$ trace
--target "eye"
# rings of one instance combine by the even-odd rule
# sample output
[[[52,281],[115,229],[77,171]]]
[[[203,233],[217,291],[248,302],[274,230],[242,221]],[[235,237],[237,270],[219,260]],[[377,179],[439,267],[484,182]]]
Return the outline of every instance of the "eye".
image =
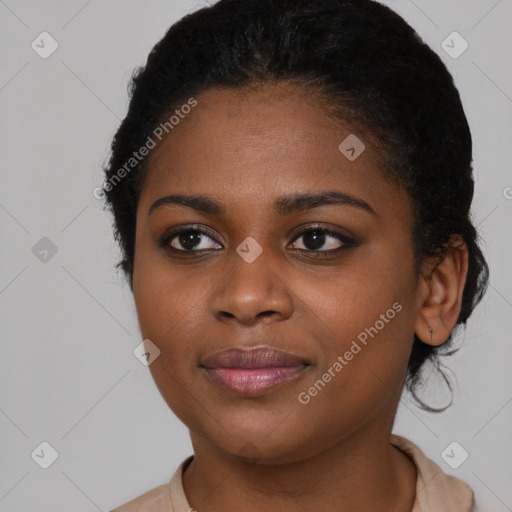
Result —
[[[166,234],[162,238],[160,245],[165,247],[173,251],[182,252],[190,252],[222,248],[206,230],[192,227],[184,227]]]
[[[321,254],[326,253],[334,253],[356,245],[354,240],[341,233],[339,233],[328,228],[319,226],[314,226],[302,231],[294,240],[292,248],[302,250],[308,252],[316,252]],[[304,241],[298,244],[296,240],[304,239]]]
[[[300,232],[291,244],[291,248],[306,252],[320,254],[333,254],[357,245],[353,239],[343,234],[322,226],[312,226]],[[222,249],[222,245],[217,242],[214,235],[204,228],[201,229],[194,226],[186,226],[172,231],[163,235],[160,241],[160,246],[174,253],[194,253]]]

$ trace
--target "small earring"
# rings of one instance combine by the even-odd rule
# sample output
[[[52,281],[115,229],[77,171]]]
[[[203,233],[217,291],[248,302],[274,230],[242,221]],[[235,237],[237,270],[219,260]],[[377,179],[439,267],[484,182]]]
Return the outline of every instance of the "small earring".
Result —
[[[430,340],[432,343],[432,337],[433,331],[431,327],[429,325],[428,332],[429,330]]]

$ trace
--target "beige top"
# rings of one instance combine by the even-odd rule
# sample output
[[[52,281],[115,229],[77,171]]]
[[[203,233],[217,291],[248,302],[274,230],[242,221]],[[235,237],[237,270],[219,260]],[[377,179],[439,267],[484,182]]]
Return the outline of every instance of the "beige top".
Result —
[[[416,496],[412,512],[477,512],[477,508],[473,508],[473,492],[469,486],[461,480],[443,472],[437,464],[425,456],[419,447],[404,437],[392,434],[390,442],[408,455],[416,465],[418,477],[416,487]],[[169,483],[156,487],[142,495],[109,512],[189,512],[191,508],[185,495],[181,479],[183,471],[193,459],[193,454],[182,462],[172,477]]]

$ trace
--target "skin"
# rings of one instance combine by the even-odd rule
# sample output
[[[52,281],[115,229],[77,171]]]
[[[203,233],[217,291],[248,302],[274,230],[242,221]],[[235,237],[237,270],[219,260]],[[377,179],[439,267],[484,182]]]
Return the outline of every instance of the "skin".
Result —
[[[437,268],[427,261],[424,270],[429,278],[416,274],[412,243],[412,199],[382,175],[382,158],[369,137],[333,120],[296,86],[281,84],[240,91],[211,89],[196,97],[198,104],[151,154],[137,212],[133,291],[142,336],[158,346],[162,354],[149,366],[156,385],[171,409],[189,429],[195,457],[183,475],[184,491],[191,506],[202,512],[225,510],[270,511],[338,510],[410,511],[413,505],[417,474],[412,460],[389,442],[415,332],[424,342],[439,345],[447,339],[457,320],[467,269],[467,250],[462,243],[450,250]],[[295,379],[257,397],[244,397],[228,392],[212,381],[199,366],[204,357],[229,347],[270,345],[306,359],[311,365]],[[397,302],[403,307],[306,406],[298,401],[298,394],[308,390],[366,328],[372,326]],[[273,202],[284,194],[338,191],[366,201],[375,213],[348,205],[326,205],[281,216],[274,211]],[[224,204],[224,215],[204,213],[183,205],[161,206],[148,215],[149,207],[158,199],[174,194],[203,194]],[[204,254],[188,253],[178,237],[171,238],[174,254],[158,243],[168,229],[192,225],[210,230],[196,241]],[[318,223],[357,241],[356,246],[349,246],[327,233],[323,250],[347,247],[336,254],[319,255],[305,229]],[[366,144],[366,150],[354,161],[349,161],[337,147],[352,132]],[[264,250],[252,264],[241,258],[235,249],[250,235]]]

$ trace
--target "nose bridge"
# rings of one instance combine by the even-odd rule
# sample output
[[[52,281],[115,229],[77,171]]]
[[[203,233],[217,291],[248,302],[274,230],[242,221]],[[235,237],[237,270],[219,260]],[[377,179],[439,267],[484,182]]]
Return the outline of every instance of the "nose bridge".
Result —
[[[238,246],[231,248],[226,264],[227,270],[216,287],[212,296],[211,305],[213,314],[218,317],[234,317],[244,323],[252,323],[265,316],[274,315],[284,318],[290,315],[292,310],[292,301],[290,291],[278,274],[277,266],[273,257],[273,250],[260,239],[261,244],[253,238],[249,236],[241,242]]]

